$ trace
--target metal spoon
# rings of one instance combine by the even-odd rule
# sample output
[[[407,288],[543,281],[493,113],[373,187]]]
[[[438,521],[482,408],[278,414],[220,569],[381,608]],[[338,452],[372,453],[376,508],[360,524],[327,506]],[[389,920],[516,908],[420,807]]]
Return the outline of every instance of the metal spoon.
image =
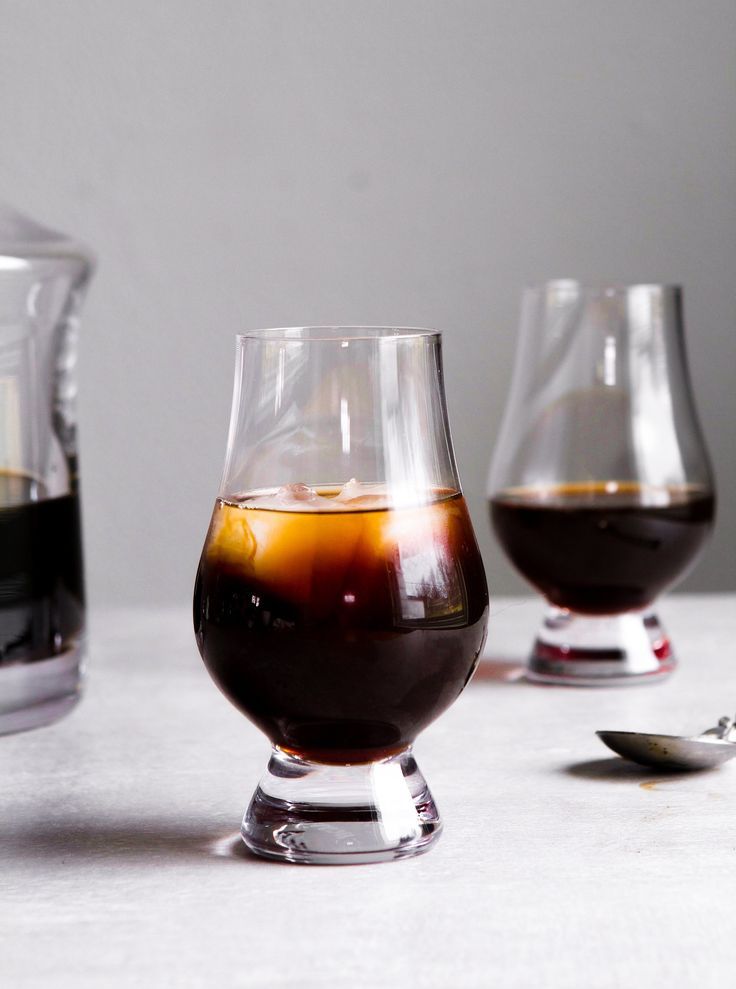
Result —
[[[618,731],[596,731],[597,736],[611,749],[622,757],[646,766],[684,771],[713,768],[736,756],[736,721],[725,715],[719,721],[717,726],[709,729],[697,736],[690,737]]]

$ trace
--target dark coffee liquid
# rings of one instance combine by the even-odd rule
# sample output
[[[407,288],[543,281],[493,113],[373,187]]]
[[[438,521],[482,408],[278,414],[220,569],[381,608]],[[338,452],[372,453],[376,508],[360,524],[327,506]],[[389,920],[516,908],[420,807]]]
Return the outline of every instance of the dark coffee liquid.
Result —
[[[194,603],[194,619],[198,645],[209,671],[226,696],[280,747],[313,759],[338,763],[376,760],[407,747],[419,732],[455,700],[474,670],[484,637],[488,599],[482,563],[463,498],[438,494],[438,500],[426,506],[391,510],[384,507],[343,511],[286,511],[218,501],[198,571]]]
[[[76,493],[37,501],[39,483],[26,475],[0,472],[0,664],[37,661],[58,655],[73,645],[84,627],[84,595],[79,501]]]
[[[490,500],[491,521],[500,544],[521,574],[555,605],[585,614],[613,614],[645,607],[690,568],[710,531],[714,515],[714,495],[696,486],[651,488],[631,482],[592,482],[544,488],[529,487],[507,490]]]

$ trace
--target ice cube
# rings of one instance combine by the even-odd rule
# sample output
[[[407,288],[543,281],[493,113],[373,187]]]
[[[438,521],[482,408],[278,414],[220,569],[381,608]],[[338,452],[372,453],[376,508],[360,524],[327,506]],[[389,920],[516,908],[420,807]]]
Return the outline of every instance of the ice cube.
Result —
[[[249,507],[279,511],[308,512],[343,512],[347,510],[375,510],[387,507],[388,501],[385,484],[376,483],[362,483],[353,478],[341,487],[337,494],[326,497],[304,483],[288,484],[269,491],[256,492],[238,499],[239,504]]]
[[[320,495],[316,491],[305,484],[301,483],[295,483],[282,486],[275,492],[273,499],[283,504],[288,504],[297,503],[301,505],[306,502],[312,502],[320,499]]]
[[[355,478],[351,478],[349,481],[342,485],[339,492],[333,500],[343,502],[349,501],[356,497],[359,497],[362,491],[365,486]]]
[[[385,507],[387,503],[387,495],[385,485],[380,483],[368,483],[360,482],[356,478],[352,478],[343,485],[340,491],[335,497],[333,501],[341,504],[363,509],[376,509]]]
[[[297,512],[312,511],[328,511],[332,507],[333,499],[324,497],[312,488],[303,483],[295,483],[282,486],[274,491],[262,494],[250,499],[253,507],[282,511],[293,511]]]

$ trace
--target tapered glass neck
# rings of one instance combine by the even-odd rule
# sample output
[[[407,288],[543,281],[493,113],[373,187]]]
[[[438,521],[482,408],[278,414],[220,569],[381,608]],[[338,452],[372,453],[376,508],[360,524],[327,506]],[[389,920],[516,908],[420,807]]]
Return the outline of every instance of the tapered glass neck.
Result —
[[[697,484],[708,488],[711,484],[710,467],[694,404],[684,343],[681,292],[677,286],[646,284],[619,286],[589,286],[570,280],[549,282],[525,291],[516,360],[509,398],[489,477],[489,494],[515,485],[538,485],[593,481],[633,481],[654,486]]]
[[[307,327],[256,331],[238,337],[232,411],[225,468],[220,489],[221,498],[240,497],[250,492],[301,483],[316,488],[342,485],[351,480],[382,487],[390,504],[418,504],[459,488],[447,421],[442,379],[441,338],[437,331],[384,327]]]

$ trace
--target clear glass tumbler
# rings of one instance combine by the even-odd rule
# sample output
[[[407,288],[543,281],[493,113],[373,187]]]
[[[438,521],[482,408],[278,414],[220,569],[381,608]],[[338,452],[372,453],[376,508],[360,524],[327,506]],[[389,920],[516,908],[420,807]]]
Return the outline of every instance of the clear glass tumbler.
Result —
[[[652,680],[674,669],[672,646],[652,608],[656,598],[689,570],[711,529],[714,515],[714,486],[706,448],[696,415],[685,350],[680,288],[653,284],[592,287],[565,279],[526,290],[512,387],[490,471],[488,488],[492,524],[501,547],[522,575],[546,597],[550,607],[532,649],[527,677],[545,682],[596,685]]]
[[[238,337],[233,407],[224,473],[198,570],[194,601],[194,623],[199,649],[209,672],[224,694],[267,735],[273,745],[271,760],[246,813],[241,833],[255,853],[297,862],[348,863],[398,858],[424,851],[441,831],[438,810],[411,752],[415,736],[455,700],[473,673],[485,636],[488,599],[482,563],[457,476],[447,420],[442,381],[440,333],[426,330],[366,327],[311,327],[259,331]]]

